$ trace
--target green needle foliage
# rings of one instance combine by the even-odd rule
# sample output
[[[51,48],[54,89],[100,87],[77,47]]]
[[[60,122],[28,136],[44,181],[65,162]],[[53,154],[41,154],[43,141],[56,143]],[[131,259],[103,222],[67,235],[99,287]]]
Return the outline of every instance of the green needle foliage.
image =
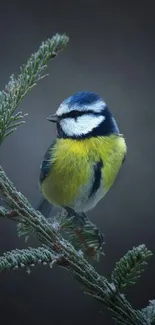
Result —
[[[116,285],[117,290],[124,289],[130,286],[135,284],[137,280],[140,276],[144,269],[147,264],[146,260],[150,257],[152,256],[152,252],[146,249],[145,245],[140,245],[139,247],[135,247],[131,250],[127,252],[127,253],[124,257],[123,256],[117,264],[116,262],[116,267],[112,273],[111,278],[112,282]]]
[[[9,135],[16,130],[19,125],[25,123],[25,118],[27,114],[22,115],[22,112],[19,112],[13,115],[13,114],[27,93],[36,85],[38,81],[46,76],[42,73],[46,67],[49,60],[55,58],[59,52],[63,50],[66,46],[69,40],[66,35],[62,35],[56,34],[52,39],[48,39],[45,43],[44,41],[36,53],[32,54],[27,63],[21,67],[21,72],[17,78],[13,75],[10,78],[9,82],[6,86],[4,90],[0,92],[0,143]]]
[[[150,300],[149,302],[149,306],[145,307],[147,308],[142,309],[142,312],[145,318],[146,319],[148,320],[148,324],[155,324],[155,300]]]
[[[140,310],[135,310],[122,293],[121,290],[125,289],[136,282],[144,269],[147,260],[152,254],[143,244],[130,251],[117,263],[115,268],[110,277],[110,281],[102,275],[98,274],[92,264],[93,259],[98,260],[100,255],[103,254],[102,247],[103,237],[99,230],[88,219],[83,229],[77,228],[75,222],[75,215],[68,218],[63,213],[56,216],[52,220],[47,220],[40,212],[35,210],[25,196],[17,190],[11,181],[7,176],[2,167],[0,165],[0,197],[1,201],[0,212],[0,217],[16,221],[17,225],[18,234],[24,236],[26,240],[32,234],[38,243],[38,248],[17,249],[3,254],[0,258],[0,272],[8,270],[14,270],[25,267],[29,271],[34,266],[39,264],[52,266],[54,263],[62,267],[69,271],[74,278],[82,285],[84,292],[102,303],[103,308],[112,313],[112,317],[120,324],[127,325],[149,325],[154,324],[155,316],[155,301],[151,300],[148,306]],[[4,141],[6,137],[16,130],[17,127],[25,122],[26,115],[20,112],[14,113],[24,97],[43,76],[43,71],[50,59],[53,59],[59,52],[65,48],[68,42],[68,36],[56,34],[53,38],[43,42],[38,51],[30,57],[26,65],[22,66],[20,75],[16,77],[12,76],[4,91],[0,92],[0,144]]]
[[[28,273],[30,269],[27,267],[31,266],[32,267],[38,264],[47,265],[47,264],[51,267],[52,267],[54,263],[58,261],[58,256],[55,255],[50,252],[46,247],[42,247],[34,248],[29,247],[28,249],[24,249],[20,250],[19,249],[13,250],[10,252],[4,253],[4,254],[0,259],[0,272],[11,269],[15,270],[19,268],[24,268],[24,267],[28,268]],[[60,258],[61,260],[61,255]]]
[[[86,258],[91,259],[95,261],[99,261],[100,255],[104,255],[102,247],[104,243],[103,242],[103,235],[95,225],[88,219],[85,220],[85,225],[81,228],[77,227],[76,224],[76,219],[77,217],[74,218],[74,216],[70,218],[67,215],[65,211],[61,211],[63,212],[57,214],[51,221],[52,224],[62,236],[65,236],[69,241],[76,249],[77,250],[81,250]]]

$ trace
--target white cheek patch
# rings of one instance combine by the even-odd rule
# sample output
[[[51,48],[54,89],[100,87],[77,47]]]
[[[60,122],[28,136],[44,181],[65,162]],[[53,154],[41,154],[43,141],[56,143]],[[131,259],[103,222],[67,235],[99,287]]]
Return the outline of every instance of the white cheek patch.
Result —
[[[82,111],[86,111],[91,110],[97,113],[99,113],[106,107],[106,103],[102,100],[98,101],[96,103],[92,103],[88,105],[83,105],[81,106],[76,104],[71,106],[70,108],[67,104],[63,103],[65,104],[62,103],[59,107],[56,113],[59,117],[60,116],[63,114],[69,113],[71,111],[75,110]]]
[[[92,131],[92,130],[100,125],[105,119],[105,117],[101,115],[99,116],[97,116],[85,114],[86,115],[80,116],[76,119],[70,118],[66,118],[61,120],[60,124],[64,133],[69,136],[80,136],[85,135]]]

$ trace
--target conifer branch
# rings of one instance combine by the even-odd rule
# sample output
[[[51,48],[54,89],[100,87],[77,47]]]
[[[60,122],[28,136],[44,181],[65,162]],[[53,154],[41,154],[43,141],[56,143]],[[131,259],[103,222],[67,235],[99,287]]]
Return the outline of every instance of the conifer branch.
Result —
[[[141,274],[144,270],[144,268],[147,264],[146,260],[150,257],[152,256],[152,252],[148,250],[145,246],[146,245],[141,245],[137,247],[134,247],[132,250],[128,251],[126,255],[120,259],[120,261],[116,263],[116,267],[112,273],[111,278],[112,281],[115,285],[118,291],[119,290],[124,289],[132,285],[134,285]]]
[[[0,206],[0,217],[1,217],[17,221],[19,220],[19,217],[16,211],[17,210],[14,210],[8,209],[2,206]]]
[[[83,227],[79,227],[77,223],[77,216],[68,217],[66,210],[62,210],[61,213],[57,213],[57,216],[47,220],[51,221],[52,226],[64,237],[74,246],[76,250],[82,250],[83,253],[86,258],[88,258],[92,259],[96,261],[99,261],[101,255],[104,255],[103,250],[103,235],[95,225],[87,218],[85,219],[85,223]]]
[[[22,250],[16,249],[11,251],[3,254],[4,255],[0,257],[0,272],[2,272],[8,270],[15,270],[19,268],[22,268],[27,267],[28,269],[38,264],[46,265],[48,264],[51,268],[55,262],[56,264],[60,258],[61,261],[61,256],[56,255],[50,251],[50,250],[45,247],[32,248],[30,247],[27,249],[20,249]]]
[[[134,310],[123,295],[117,292],[115,285],[108,282],[108,281],[104,276],[100,276],[84,257],[82,252],[75,250],[71,243],[64,239],[56,227],[43,217],[40,212],[35,210],[28,202],[24,195],[18,192],[6,175],[2,168],[0,166],[0,195],[10,208],[14,208],[20,218],[20,222],[26,225],[27,229],[30,229],[30,233],[33,231],[40,244],[44,245],[58,257],[62,256],[61,260],[58,264],[64,267],[71,272],[74,277],[81,283],[84,285],[86,293],[87,293],[103,303],[106,308],[111,311],[116,319],[117,319],[125,325],[147,325],[147,323],[142,312]]]
[[[150,324],[155,324],[155,300],[150,300],[149,303],[150,304],[146,307],[142,309],[142,313],[147,321],[149,325]]]
[[[55,58],[59,52],[63,50],[66,46],[69,40],[66,35],[61,35],[57,34],[51,39],[49,39],[41,45],[36,53],[32,54],[27,63],[20,68],[21,72],[16,78],[13,74],[10,78],[9,82],[6,86],[4,90],[0,92],[0,145],[6,137],[16,130],[19,125],[25,123],[25,118],[28,114],[22,114],[22,112],[19,112],[13,115],[13,114],[27,93],[36,85],[38,81],[47,75],[43,75],[43,72],[46,67],[49,60]]]

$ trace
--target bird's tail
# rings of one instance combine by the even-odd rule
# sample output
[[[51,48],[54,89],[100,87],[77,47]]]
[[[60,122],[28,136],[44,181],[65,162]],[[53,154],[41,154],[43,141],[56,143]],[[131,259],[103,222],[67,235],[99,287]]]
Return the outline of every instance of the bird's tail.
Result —
[[[37,210],[41,212],[44,216],[44,217],[49,218],[50,215],[53,207],[54,206],[45,199],[42,199],[37,208]]]

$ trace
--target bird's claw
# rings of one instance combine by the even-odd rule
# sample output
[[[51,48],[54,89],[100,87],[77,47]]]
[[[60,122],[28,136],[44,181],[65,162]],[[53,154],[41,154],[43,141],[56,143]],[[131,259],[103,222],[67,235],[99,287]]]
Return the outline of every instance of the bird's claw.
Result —
[[[78,228],[81,227],[79,228],[83,228],[86,223],[86,219],[87,219],[86,215],[83,213],[79,213],[79,214],[75,212],[72,208],[66,207],[65,208],[65,209],[68,215],[69,218],[74,217],[75,223],[76,223]]]

